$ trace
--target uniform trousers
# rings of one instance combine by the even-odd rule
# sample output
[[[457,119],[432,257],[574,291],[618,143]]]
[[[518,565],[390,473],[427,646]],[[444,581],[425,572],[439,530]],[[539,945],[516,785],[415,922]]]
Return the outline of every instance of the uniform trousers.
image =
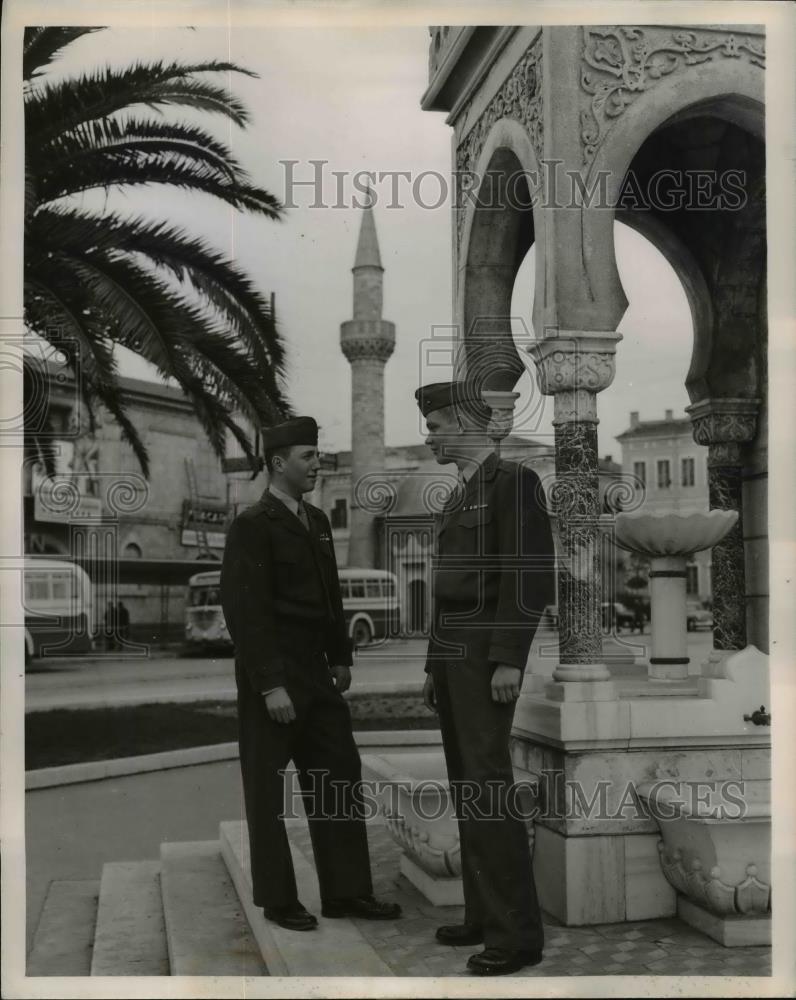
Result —
[[[309,828],[322,900],[371,894],[372,886],[368,846],[360,793],[361,761],[353,736],[349,707],[335,686],[322,652],[303,649],[301,639],[286,662],[285,686],[296,711],[296,720],[287,724],[273,721],[268,714],[263,694],[255,692],[236,664],[240,759],[250,845],[254,905],[266,907],[284,907],[297,901],[297,891],[289,842],[282,816],[286,804],[284,770],[292,759],[295,765]]]
[[[451,790],[459,827],[466,923],[483,928],[485,946],[542,952],[545,936],[532,872],[527,827],[515,798],[514,776],[508,747],[515,705],[494,702],[491,695],[492,668],[484,660],[479,662],[466,657],[461,659],[441,660],[431,665],[437,709]]]

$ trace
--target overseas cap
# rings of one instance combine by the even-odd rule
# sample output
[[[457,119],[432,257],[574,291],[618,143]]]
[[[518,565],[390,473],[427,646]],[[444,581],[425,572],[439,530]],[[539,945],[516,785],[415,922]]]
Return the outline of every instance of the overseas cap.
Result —
[[[430,384],[417,389],[414,396],[424,417],[437,410],[449,407],[466,414],[480,422],[487,423],[492,411],[484,402],[480,392],[474,383],[463,381],[451,381]]]
[[[264,450],[268,451],[278,448],[296,445],[309,445],[317,447],[318,439],[318,426],[314,418],[305,416],[288,420],[268,428],[263,433]]]

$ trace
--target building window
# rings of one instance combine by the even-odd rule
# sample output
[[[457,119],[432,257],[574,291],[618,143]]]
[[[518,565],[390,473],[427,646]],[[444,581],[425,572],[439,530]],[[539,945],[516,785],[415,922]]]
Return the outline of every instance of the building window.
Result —
[[[657,485],[659,489],[668,489],[671,485],[670,464],[670,460],[658,460],[657,465]]]
[[[646,486],[646,462],[642,461],[638,461],[633,463],[633,473],[637,481],[637,490]]]
[[[698,568],[697,564],[690,564],[686,566],[686,591],[687,595],[698,595],[699,591],[699,587]]]
[[[333,529],[345,529],[347,526],[347,503],[345,498],[337,498],[331,511],[331,525]]]
[[[682,458],[681,465],[681,482],[683,487],[691,487],[695,485],[695,461],[693,457]]]

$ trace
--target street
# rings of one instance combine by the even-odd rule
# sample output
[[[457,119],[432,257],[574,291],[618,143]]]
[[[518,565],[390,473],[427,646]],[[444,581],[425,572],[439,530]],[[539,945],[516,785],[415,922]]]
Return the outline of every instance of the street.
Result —
[[[153,651],[152,658],[79,658],[42,660],[33,664],[26,674],[26,712],[65,708],[95,708],[163,701],[191,701],[235,698],[234,666],[231,656],[222,655],[185,657]],[[394,640],[357,651],[352,672],[352,690],[384,684],[422,685],[427,640],[420,638]],[[529,661],[531,672],[550,675],[557,660],[555,633],[540,629],[535,638]],[[621,646],[613,639],[604,640],[604,652],[615,654],[621,650],[642,660],[648,653],[650,634],[643,635],[624,633],[619,637]],[[695,674],[712,647],[712,632],[688,633],[688,648],[691,659],[690,672]],[[639,667],[629,662],[611,667],[617,675],[641,672]]]

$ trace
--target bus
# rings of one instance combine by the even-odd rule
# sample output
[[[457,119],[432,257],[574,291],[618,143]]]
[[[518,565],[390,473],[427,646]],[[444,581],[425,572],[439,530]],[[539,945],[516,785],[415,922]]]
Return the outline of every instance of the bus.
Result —
[[[359,647],[399,634],[401,623],[400,604],[397,594],[397,579],[394,574],[383,570],[351,568],[339,570],[340,586],[347,629],[353,645]],[[231,648],[232,644],[222,612],[220,596],[220,571],[209,571],[193,575],[189,580],[185,628],[185,642],[188,650],[197,650],[203,647],[218,647]]]
[[[43,655],[70,655],[93,651],[96,641],[98,624],[96,618],[92,585],[88,574],[77,564],[64,560],[25,556],[23,572],[23,598],[25,633],[25,663]]]
[[[398,636],[401,626],[401,612],[396,575],[386,570],[349,568],[339,570],[339,576],[343,607],[349,635],[355,648],[377,641]]]
[[[220,590],[220,570],[197,573],[189,578],[185,617],[185,642],[188,650],[196,650],[206,647],[219,647],[231,650],[232,642],[228,632],[221,605]]]

